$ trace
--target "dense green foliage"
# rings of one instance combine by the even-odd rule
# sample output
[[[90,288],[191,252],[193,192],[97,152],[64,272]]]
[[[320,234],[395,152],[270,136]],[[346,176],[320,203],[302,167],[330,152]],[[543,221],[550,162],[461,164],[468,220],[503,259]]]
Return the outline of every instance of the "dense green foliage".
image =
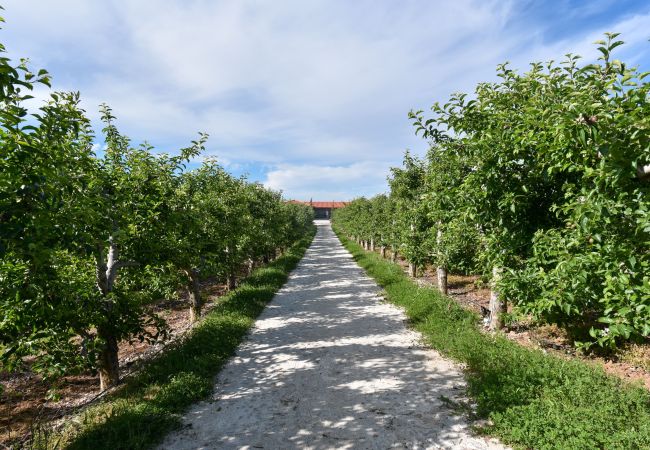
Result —
[[[384,260],[375,253],[364,252],[362,248],[346,238],[340,228],[335,228],[339,237],[358,263],[381,285],[388,300],[402,307],[414,328],[422,333],[427,342],[442,353],[466,364],[470,395],[476,400],[478,417],[490,417],[492,424],[483,429],[487,434],[499,436],[505,443],[537,449],[646,448],[650,447],[650,394],[645,388],[626,385],[619,379],[605,374],[602,369],[574,360],[563,359],[535,350],[525,348],[500,336],[480,332],[477,326],[479,318],[436,290],[419,286],[403,273],[400,267]],[[468,405],[455,405],[460,409],[469,410]]]
[[[310,231],[313,212],[309,207],[285,202],[279,193],[230,175],[214,161],[206,161],[191,171],[186,166],[200,154],[208,136],[202,135],[175,156],[155,152],[147,143],[135,148],[118,130],[110,108],[102,105],[103,137],[97,139],[75,93],[51,93],[50,100],[32,115],[24,105],[36,83],[48,85],[49,79],[45,70],[33,75],[24,61],[14,67],[7,57],[0,57],[0,264],[0,367],[4,370],[20,369],[29,356],[31,369],[49,377],[86,369],[98,370],[103,388],[119,382],[118,343],[125,339],[164,339],[165,323],[145,306],[153,301],[178,294],[179,290],[188,289],[193,320],[200,316],[201,298],[198,280],[210,277],[226,280],[233,288],[237,276],[274,257]]]
[[[647,339],[650,335],[650,111],[648,75],[611,57],[611,52],[622,43],[611,33],[597,45],[602,55],[597,63],[580,66],[578,57],[570,55],[561,63],[535,64],[523,75],[502,64],[498,69],[499,81],[479,84],[473,95],[454,94],[446,104],[435,103],[428,119],[421,110],[410,114],[417,131],[431,143],[426,159],[419,161],[407,154],[403,168],[393,170],[389,199],[397,205],[395,215],[383,219],[395,225],[401,252],[411,263],[428,263],[457,270],[493,274],[499,295],[514,305],[516,313],[567,326],[586,347],[596,344],[610,348],[622,341]],[[367,211],[374,211],[373,201],[357,200],[335,216],[348,235],[368,240],[367,217],[357,215],[358,204],[364,204]]]

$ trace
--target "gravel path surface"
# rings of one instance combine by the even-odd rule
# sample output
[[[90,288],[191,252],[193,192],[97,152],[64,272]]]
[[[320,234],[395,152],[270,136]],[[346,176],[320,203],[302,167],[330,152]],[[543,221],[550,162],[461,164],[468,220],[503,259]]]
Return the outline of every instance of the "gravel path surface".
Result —
[[[358,266],[333,233],[328,222],[318,222],[318,232],[313,243],[289,280],[258,319],[248,339],[219,375],[212,400],[196,404],[184,417],[185,428],[168,436],[160,448],[169,449],[235,448],[294,449],[343,449],[434,448],[482,449],[503,448],[498,442],[472,436],[465,418],[455,414],[447,401],[462,398],[464,387],[463,375],[454,364],[420,345],[418,334],[405,328],[405,315],[397,308],[382,301],[378,294],[379,288]]]

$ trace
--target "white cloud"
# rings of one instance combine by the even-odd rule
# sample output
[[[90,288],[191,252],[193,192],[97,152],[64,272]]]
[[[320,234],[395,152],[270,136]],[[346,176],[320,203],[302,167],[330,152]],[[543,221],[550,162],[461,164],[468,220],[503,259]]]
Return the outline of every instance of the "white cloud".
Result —
[[[384,187],[389,167],[386,163],[362,162],[344,166],[338,166],[281,164],[276,168],[268,172],[265,184],[268,188],[285,191],[285,197],[302,200],[312,199],[325,201],[329,200],[342,201],[349,200],[358,196],[371,196],[385,190]]]
[[[559,59],[569,51],[593,58],[595,54],[591,43],[605,31],[622,31],[629,44],[621,53],[632,61],[647,58],[650,10],[625,17],[603,28],[588,28],[558,40],[548,38],[548,24],[519,16],[522,3],[514,1],[457,0],[453,2],[408,1],[396,3],[387,2],[334,0],[240,1],[108,0],[96,3],[83,0],[7,0],[7,24],[1,35],[13,55],[30,55],[37,66],[49,67],[59,88],[81,90],[86,110],[97,120],[97,105],[103,101],[111,105],[123,131],[138,141],[145,139],[166,152],[184,145],[201,130],[210,134],[207,150],[235,169],[255,164],[272,167],[265,182],[292,197],[326,196],[342,198],[384,190],[388,166],[400,163],[405,147],[422,154],[426,143],[415,137],[405,114],[411,109],[427,109],[435,100],[445,100],[453,91],[471,91],[478,82],[493,79],[495,65],[508,59],[523,70],[531,60]],[[600,0],[592,4],[593,14],[611,5],[611,0]]]

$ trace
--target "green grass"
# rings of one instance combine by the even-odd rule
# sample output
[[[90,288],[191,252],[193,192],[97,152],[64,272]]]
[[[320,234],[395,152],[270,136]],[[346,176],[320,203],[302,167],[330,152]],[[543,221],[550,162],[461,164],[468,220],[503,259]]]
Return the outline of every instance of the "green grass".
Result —
[[[419,287],[405,275],[400,267],[381,258],[378,254],[365,252],[361,247],[337,233],[343,243],[362,268],[382,286],[389,301],[403,307],[413,327],[420,332],[432,347],[458,361],[465,363],[469,394],[476,400],[479,416],[491,418],[492,424],[480,431],[500,438],[503,442],[522,448],[549,449],[592,449],[596,448],[619,449],[650,449],[650,392],[639,386],[631,386],[619,379],[605,374],[602,369],[574,360],[566,360],[535,350],[525,348],[498,335],[489,335],[481,332],[478,325],[479,318],[432,288]]]
[[[204,399],[212,392],[214,377],[233,353],[255,320],[280,287],[286,282],[289,273],[299,262],[314,236],[310,235],[292,247],[281,257],[253,273],[240,287],[224,298],[182,342],[171,346],[159,357],[149,363],[138,376],[128,380],[123,388],[99,404],[89,408],[60,434],[43,433],[33,445],[38,448],[101,449],[140,449],[151,448],[160,442],[168,432],[180,426],[180,416],[192,403]]]

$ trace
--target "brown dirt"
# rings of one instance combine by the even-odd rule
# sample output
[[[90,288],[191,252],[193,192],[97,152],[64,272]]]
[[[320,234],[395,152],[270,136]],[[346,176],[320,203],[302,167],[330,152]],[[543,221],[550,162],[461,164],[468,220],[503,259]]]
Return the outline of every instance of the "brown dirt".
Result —
[[[509,326],[505,331],[505,336],[509,339],[529,348],[537,348],[561,357],[579,359],[588,363],[600,366],[608,373],[617,376],[626,381],[641,384],[650,390],[650,342],[643,344],[631,344],[621,349],[615,355],[601,356],[593,354],[585,355],[577,353],[573,342],[568,334],[562,329],[555,325],[539,325],[529,322],[518,322]],[[488,309],[490,292],[489,287],[481,283],[480,277],[475,275],[463,275],[449,274],[448,279],[449,296],[464,307],[484,316]],[[437,286],[437,281],[435,267],[427,267],[416,280],[420,285]],[[408,263],[398,256],[398,262],[407,274]]]
[[[2,387],[0,394],[0,448],[19,448],[18,441],[40,424],[66,416],[95,399],[98,395],[99,379],[98,375],[86,374],[64,377],[56,382],[56,390],[51,390],[52,386],[51,382],[46,382],[39,376],[26,370],[18,373],[0,373],[0,383]],[[120,343],[119,351],[122,376],[127,376],[136,371],[143,361],[150,359],[165,346],[177,339],[190,329],[188,300],[182,294],[178,300],[162,300],[152,305],[152,309],[165,320],[169,328],[169,336],[165,342],[148,343],[137,340],[130,343],[125,341]],[[216,305],[217,299],[225,294],[226,286],[212,281],[207,281],[201,285],[206,301],[203,311],[207,313]]]

